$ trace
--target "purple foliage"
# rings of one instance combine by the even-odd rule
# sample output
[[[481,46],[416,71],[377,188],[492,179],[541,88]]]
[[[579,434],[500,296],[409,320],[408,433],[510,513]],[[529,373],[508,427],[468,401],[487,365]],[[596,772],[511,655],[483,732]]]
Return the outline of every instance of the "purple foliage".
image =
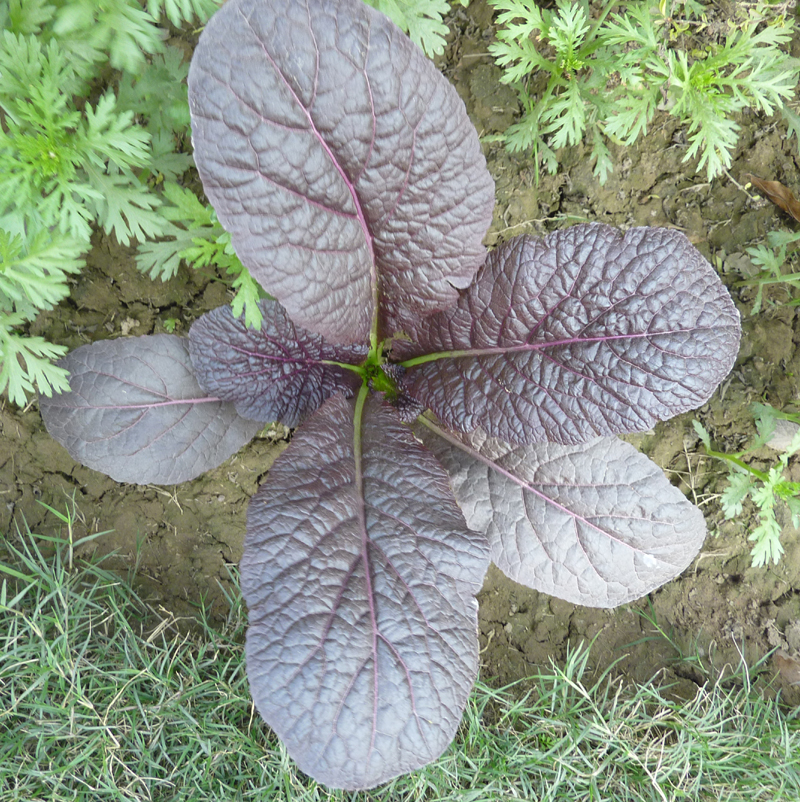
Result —
[[[440,754],[451,742],[477,672],[478,660],[476,595],[489,564],[486,538],[469,530],[449,488],[446,470],[376,394],[362,393],[355,401],[332,397],[300,429],[287,450],[275,462],[266,481],[253,498],[248,512],[247,555],[241,566],[242,588],[251,611],[246,654],[254,699],[304,771],[335,786],[368,787],[419,765],[420,757]]]
[[[72,392],[39,402],[45,424],[75,458],[124,482],[179,482],[219,465],[269,420],[301,427],[250,504],[241,576],[249,613],[247,671],[257,707],[303,770],[327,785],[349,789],[370,788],[435,759],[450,744],[477,673],[476,594],[490,558],[515,580],[576,603],[611,607],[648,593],[686,568],[706,536],[703,517],[649,460],[612,435],[638,430],[704,403],[734,364],[740,335],[738,314],[715,272],[681,233],[647,227],[621,233],[606,225],[579,225],[541,239],[520,237],[498,248],[484,261],[482,240],[491,219],[493,189],[475,132],[453,88],[390,22],[358,0],[230,0],[210,21],[195,52],[189,80],[195,155],[204,186],[251,273],[280,301],[262,302],[262,329],[249,329],[225,307],[198,318],[186,339],[164,335],[97,343],[67,355]]]
[[[74,459],[121,482],[170,484],[189,480],[218,465],[255,436],[261,426],[238,415],[232,402],[206,393],[198,382],[189,357],[189,343],[185,338],[164,334],[104,341],[83,346],[69,353],[59,364],[70,371],[70,393],[39,398],[41,413],[50,434],[63,445]]]
[[[578,225],[543,238],[519,237],[495,250],[456,306],[419,322],[412,342],[400,342],[395,350],[408,367],[405,389],[449,427],[467,433],[481,426],[491,435],[518,444],[537,442],[580,443],[593,436],[649,429],[654,423],[702,405],[731,368],[730,353],[739,346],[739,315],[712,267],[679,231],[636,227],[623,234],[607,225]],[[426,361],[410,367],[416,357]]]
[[[414,317],[448,307],[458,299],[458,288],[467,287],[486,256],[481,240],[491,220],[495,190],[462,101],[427,58],[388,19],[357,0],[290,2],[239,0],[222,8],[209,22],[194,55],[189,78],[195,159],[206,191],[241,258],[256,279],[278,299],[295,322],[335,343],[362,343],[368,341],[377,299],[385,334]]]
[[[205,391],[232,403],[242,417],[261,422],[278,422],[291,427],[297,426],[303,417],[317,409],[328,397],[337,392],[350,395],[360,386],[359,375],[331,362],[359,365],[369,353],[366,345],[330,346],[319,335],[297,328],[277,301],[263,300],[259,305],[263,318],[260,330],[249,329],[242,318],[235,318],[229,306],[218,308],[204,315],[192,325],[189,335],[189,349],[197,379]]]

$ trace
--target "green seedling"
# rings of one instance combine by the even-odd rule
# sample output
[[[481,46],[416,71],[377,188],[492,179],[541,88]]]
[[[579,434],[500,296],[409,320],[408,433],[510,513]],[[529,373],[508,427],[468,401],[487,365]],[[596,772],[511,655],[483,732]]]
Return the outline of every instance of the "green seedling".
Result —
[[[757,290],[750,315],[754,315],[760,313],[763,302],[763,293],[765,288],[775,285],[783,285],[788,288],[796,287],[800,281],[800,272],[793,271],[785,272],[785,265],[794,263],[797,249],[788,250],[790,246],[800,241],[800,232],[770,231],[767,235],[767,245],[759,245],[745,250],[753,264],[761,268],[759,275],[735,283],[734,287],[755,286]],[[800,305],[800,298],[794,298],[785,305],[792,306]]]
[[[232,277],[231,285],[235,293],[231,306],[236,317],[244,316],[246,325],[260,330],[262,318],[258,305],[259,300],[269,297],[242,264],[233,249],[230,234],[223,229],[212,207],[202,203],[193,192],[174,183],[165,183],[163,189],[163,204],[160,211],[165,223],[164,236],[158,241],[148,241],[139,246],[136,260],[138,269],[152,277],[167,280],[175,275],[182,262],[196,269],[215,267]]]
[[[683,161],[699,157],[697,167],[713,179],[730,166],[741,129],[734,117],[746,108],[766,114],[782,111],[796,137],[798,118],[785,104],[793,97],[798,78],[798,61],[783,52],[792,38],[792,26],[784,11],[761,1],[735,13],[718,34],[712,31],[704,5],[694,0],[646,0],[634,3],[606,2],[596,9],[588,0],[559,0],[554,9],[545,9],[531,0],[488,0],[498,13],[497,41],[489,49],[505,72],[501,80],[517,88],[523,111],[520,121],[505,131],[505,142],[511,151],[532,151],[538,174],[540,163],[552,174],[558,167],[557,149],[578,144],[586,135],[591,139],[594,172],[602,185],[614,167],[607,141],[630,146],[645,135],[658,109],[667,110],[685,126],[689,144]]]
[[[729,484],[721,494],[720,503],[726,519],[731,520],[742,514],[747,498],[758,508],[759,522],[748,539],[754,543],[751,552],[753,567],[762,567],[771,562],[776,565],[780,560],[784,550],[780,540],[781,527],[776,518],[776,509],[781,502],[788,506],[794,528],[800,527],[800,482],[791,481],[784,476],[790,459],[800,448],[800,429],[796,432],[775,463],[767,470],[761,470],[746,462],[745,458],[769,442],[775,433],[777,419],[800,424],[800,414],[780,412],[766,405],[756,403],[753,407],[758,435],[746,450],[735,453],[727,453],[713,450],[709,433],[697,420],[693,421],[694,428],[704,445],[707,455],[725,462],[729,469]]]

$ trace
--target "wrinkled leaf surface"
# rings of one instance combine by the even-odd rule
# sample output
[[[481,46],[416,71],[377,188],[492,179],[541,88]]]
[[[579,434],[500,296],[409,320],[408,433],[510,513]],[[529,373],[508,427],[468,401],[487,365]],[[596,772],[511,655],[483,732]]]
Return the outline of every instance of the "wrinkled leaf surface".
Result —
[[[358,0],[307,0],[303,2],[261,2],[257,0],[229,0],[209,22],[194,53],[189,78],[194,154],[205,190],[240,257],[256,279],[284,305],[293,321],[338,343],[366,343],[379,292],[384,331],[393,331],[404,319],[451,306],[485,258],[481,240],[489,224],[494,203],[493,187],[475,131],[456,92],[417,47],[388,19]]]
[[[482,427],[492,436],[517,444],[544,441],[578,443],[598,435],[648,430],[654,423],[703,404],[734,365],[740,337],[739,314],[711,266],[681,233],[669,229],[641,228],[622,233],[608,225],[592,224],[574,226],[540,239],[522,236],[493,251],[472,286],[455,307],[421,322],[413,334],[417,344],[397,343],[399,359],[435,353],[440,357],[408,368],[405,388],[449,427],[466,432]]]
[[[323,401],[338,391],[351,395],[362,383],[360,376],[353,371],[334,365],[330,361],[357,365],[364,361],[368,350],[366,346],[331,346],[318,335],[295,326],[277,301],[263,300],[259,304],[263,317],[261,330],[249,329],[242,318],[235,318],[229,306],[220,307],[204,315],[192,324],[189,334],[190,352],[196,376],[206,392],[234,403],[238,413],[244,417],[263,422],[278,421],[289,427],[296,427],[301,419],[318,408]]]
[[[610,436],[579,445],[542,443],[516,447],[488,437],[482,432],[455,435],[421,422],[414,427],[426,446],[438,457],[450,475],[454,490],[469,527],[488,536],[492,561],[514,581],[571,602],[595,607],[613,607],[643,596],[678,575],[690,564],[702,545],[707,531],[702,513],[669,483],[660,468],[630,445]]]
[[[467,530],[443,469],[377,396],[367,398],[362,415],[356,412],[359,401],[333,397],[306,421],[274,466],[249,506],[247,535],[241,567],[242,587],[250,612],[247,646],[248,675],[255,704],[304,772],[329,786],[352,789],[370,787],[434,760],[452,740],[477,671],[477,593],[489,561],[485,538]]]
[[[245,419],[237,414],[232,404],[206,394],[197,383],[191,366],[187,338],[170,335],[152,335],[97,342],[74,350],[58,363],[69,371],[71,392],[40,398],[40,410],[48,431],[78,461],[91,468],[105,473],[118,482],[172,484],[189,480],[217,466],[248,442],[259,430],[260,424]]]

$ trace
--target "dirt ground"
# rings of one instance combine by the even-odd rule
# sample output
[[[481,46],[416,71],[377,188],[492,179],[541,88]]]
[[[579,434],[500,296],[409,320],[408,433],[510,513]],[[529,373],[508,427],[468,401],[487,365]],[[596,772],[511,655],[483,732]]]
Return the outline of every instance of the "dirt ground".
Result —
[[[718,670],[738,661],[740,652],[753,664],[775,646],[800,657],[800,534],[786,518],[782,538],[786,553],[779,565],[751,569],[748,538],[756,513],[748,506],[738,520],[724,521],[717,496],[727,483],[724,467],[706,457],[691,425],[693,417],[703,422],[720,450],[740,450],[755,433],[749,405],[758,400],[782,409],[798,410],[800,366],[800,321],[786,289],[771,290],[759,315],[751,316],[753,291],[732,286],[750,266],[744,248],[763,242],[768,230],[792,228],[790,220],[745,185],[746,172],[780,181],[800,193],[797,142],[787,142],[784,123],[751,115],[741,117],[742,135],[730,174],[710,182],[683,158],[687,148],[685,132],[665,111],[635,148],[612,148],[617,168],[602,188],[592,175],[588,149],[579,147],[560,153],[561,169],[536,185],[533,162],[525,155],[509,155],[499,143],[483,147],[496,185],[497,206],[488,246],[522,233],[541,234],[576,221],[600,221],[619,226],[653,225],[679,228],[719,270],[742,314],[744,337],[734,372],[704,407],[628,439],[650,456],[706,515],[710,534],[699,556],[684,574],[647,598],[612,611],[594,610],[559,601],[515,584],[492,567],[479,598],[483,678],[500,683],[523,677],[550,660],[563,661],[568,645],[598,636],[591,655],[597,672],[618,660],[614,671],[640,682],[659,672],[687,695],[701,677],[691,665],[678,660],[678,649],[699,653]],[[0,400],[0,530],[11,536],[24,519],[34,532],[53,533],[58,523],[38,501],[63,510],[74,499],[79,517],[75,536],[109,530],[82,550],[112,555],[106,565],[124,571],[136,568],[140,588],[153,605],[178,617],[191,617],[203,597],[222,618],[232,586],[229,571],[241,557],[247,504],[291,434],[281,427],[271,427],[217,469],[189,483],[168,487],[122,485],[77,464],[45,432],[35,401],[23,410]],[[98,339],[163,332],[177,319],[176,333],[185,334],[195,317],[229,300],[228,288],[216,275],[185,270],[168,283],[153,282],[136,271],[132,252],[98,235],[86,269],[76,282],[70,299],[35,322],[29,331],[73,348]],[[461,93],[481,136],[500,133],[517,118],[519,107],[514,91],[503,85],[487,49],[493,34],[491,11],[482,0],[474,0],[469,8],[453,12],[451,44],[439,65]],[[769,662],[760,681],[781,688],[787,701],[800,704],[800,688],[790,688]],[[765,448],[753,458],[762,467],[775,461],[777,454]],[[800,480],[800,460],[791,461],[791,479]]]

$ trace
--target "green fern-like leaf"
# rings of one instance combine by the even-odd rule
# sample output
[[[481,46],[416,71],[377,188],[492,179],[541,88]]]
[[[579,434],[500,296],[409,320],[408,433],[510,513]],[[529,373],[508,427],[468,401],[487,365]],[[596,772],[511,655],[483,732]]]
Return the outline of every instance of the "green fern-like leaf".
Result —
[[[93,0],[73,0],[60,8],[53,26],[53,31],[60,41],[69,45],[76,59],[92,63],[107,60],[116,69],[135,73],[142,69],[148,56],[162,51],[165,32],[157,26],[157,20],[135,0],[105,0],[101,3]]]
[[[558,4],[559,13],[552,16],[549,30],[544,37],[555,47],[560,69],[571,72],[576,71],[584,67],[586,63],[580,56],[579,52],[590,29],[588,14],[588,4],[576,2],[565,2],[561,0]]]
[[[237,317],[244,313],[246,324],[260,330],[262,316],[257,304],[258,300],[267,296],[240,261],[232,246],[230,234],[223,229],[212,208],[201,203],[193,192],[176,184],[166,184],[164,188],[165,205],[160,210],[168,225],[163,235],[169,238],[159,242],[146,242],[139,246],[137,257],[137,267],[152,276],[166,279],[175,274],[182,260],[194,268],[217,267],[233,277],[232,286],[236,293],[232,303],[234,313]]]
[[[613,111],[603,122],[602,128],[606,134],[620,140],[625,146],[630,146],[647,133],[647,128],[655,113],[660,96],[659,87],[655,85],[653,89],[645,88],[639,90],[620,93],[613,106]]]
[[[117,94],[117,107],[121,110],[129,111],[145,121],[145,127],[152,137],[175,131],[182,133],[189,130],[190,121],[186,81],[189,66],[178,47],[167,46],[162,54],[155,55],[138,75],[126,74],[121,77]]]
[[[0,28],[16,34],[37,34],[41,32],[43,26],[52,20],[57,8],[46,0],[8,0],[0,4]]]
[[[120,171],[111,170],[107,172],[99,169],[89,168],[87,172],[91,184],[101,198],[90,205],[96,219],[106,232],[115,236],[118,242],[126,246],[130,244],[132,240],[139,241],[161,236],[165,233],[166,225],[162,216],[156,211],[160,205],[160,199],[136,178],[134,174],[128,170]]]
[[[787,138],[788,139],[794,136],[795,140],[800,148],[800,116],[792,109],[787,104],[781,107],[782,115],[786,121],[788,129]]]
[[[497,41],[489,46],[489,51],[504,71],[501,81],[505,83],[516,83],[522,81],[537,70],[553,71],[553,64],[538,51],[535,40],[542,37],[547,28],[543,15],[536,3],[525,0],[492,0],[492,5],[496,11],[500,12],[497,18],[498,25],[502,25],[497,32]]]
[[[753,567],[762,567],[770,561],[777,565],[784,550],[780,541],[781,528],[776,519],[775,512],[775,503],[779,496],[778,489],[782,482],[782,470],[786,466],[782,464],[769,469],[767,481],[759,485],[754,486],[751,492],[751,497],[759,510],[759,524],[747,538],[755,543],[751,551]]]
[[[430,57],[443,53],[446,42],[445,38],[449,30],[442,20],[449,10],[449,3],[445,0],[364,0],[370,5],[385,14],[399,27]]]
[[[34,88],[20,96],[5,95],[0,100],[6,113],[5,130],[0,129],[0,217],[14,209],[19,210],[38,228],[54,228],[73,237],[88,241],[95,218],[122,241],[160,233],[158,224],[151,212],[159,202],[155,195],[148,199],[131,178],[131,170],[147,167],[150,157],[148,133],[134,123],[132,111],[118,112],[114,95],[107,91],[95,105],[86,103],[82,114],[56,84],[62,75],[70,75],[63,54],[55,46],[43,51],[37,44],[8,34],[3,38],[4,52],[0,57],[0,70],[14,54],[26,57],[30,63],[18,64],[9,82],[16,89],[25,81],[32,81]],[[129,191],[126,197],[121,196],[119,174],[125,176]]]
[[[759,524],[747,538],[755,543],[751,550],[751,567],[763,567],[771,562],[775,564],[779,563],[784,550],[780,540],[781,529],[774,517],[774,513],[770,509],[770,513],[763,513]]]
[[[585,0],[557,0],[556,9],[543,9],[535,0],[488,0],[497,13],[497,40],[489,50],[504,71],[502,81],[517,86],[525,111],[522,119],[505,133],[510,150],[533,149],[537,163],[543,159],[543,143],[555,149],[570,145],[597,127],[602,134],[630,146],[646,133],[657,109],[664,106],[688,128],[689,147],[684,157],[698,160],[698,168],[712,178],[730,166],[740,131],[735,116],[748,107],[769,115],[780,109],[800,141],[800,118],[785,106],[793,96],[800,71],[800,62],[784,53],[791,39],[791,29],[779,14],[765,19],[762,6],[732,21],[724,43],[711,42],[704,52],[681,50],[676,5],[682,5],[685,17],[704,18],[704,7],[695,2],[676,4],[645,2],[591,4]],[[611,166],[603,159],[596,134],[592,131],[597,178],[606,177]],[[542,83],[530,79],[538,73],[549,75],[545,90],[538,90]],[[529,97],[534,85],[541,94]]]
[[[156,181],[176,182],[194,164],[191,154],[176,151],[177,140],[170,132],[162,132],[153,136],[151,143],[151,152],[149,162],[149,174],[156,177]]]
[[[613,170],[613,163],[610,152],[599,131],[596,127],[593,134],[593,141],[592,158],[594,162],[594,167],[593,172],[600,182],[601,186],[605,184],[610,174]]]
[[[549,143],[552,148],[557,149],[567,146],[573,146],[582,140],[586,129],[586,108],[582,94],[580,85],[577,81],[569,82],[567,89],[548,105],[541,115],[540,119],[543,127],[543,133],[550,135]]]
[[[225,0],[147,0],[146,9],[153,18],[158,19],[163,12],[175,27],[180,27],[185,23],[196,22],[204,24]]]
[[[195,268],[214,266],[224,270],[228,275],[233,276],[232,286],[236,293],[231,305],[235,316],[239,317],[244,311],[246,324],[259,331],[263,317],[257,305],[259,299],[269,297],[252,277],[247,269],[240,261],[233,248],[229,232],[222,231],[217,237],[210,236],[210,231],[203,237],[196,237],[192,246],[182,251],[180,256]]]
[[[149,158],[149,134],[134,122],[133,113],[129,111],[119,112],[116,107],[116,98],[110,91],[102,96],[94,107],[87,103],[84,114],[86,120],[80,129],[82,156],[98,165],[107,159],[119,168],[135,168],[145,166]]]
[[[85,82],[69,59],[69,55],[58,42],[52,40],[45,45],[38,37],[31,35],[18,35],[6,30],[0,40],[0,70],[2,77],[0,84],[0,105],[7,116],[18,123],[37,121],[44,115],[45,120],[63,115],[67,110],[72,96],[81,92],[85,87]]]
[[[631,3],[626,5],[622,13],[618,12],[612,14],[603,27],[603,40],[605,45],[626,49],[619,55],[627,56],[626,63],[640,63],[646,55],[657,52],[662,45],[662,39],[657,32],[652,6],[647,3]]]
[[[79,273],[84,263],[83,256],[86,246],[83,241],[55,232],[41,230],[26,239],[0,228],[0,311],[19,313],[25,319],[33,319],[38,310],[51,308],[69,294],[68,276]]]
[[[164,240],[141,242],[137,249],[136,260],[137,269],[151,278],[166,281],[175,276],[181,264],[183,251],[193,245],[194,239],[192,233],[170,223],[163,231]]]
[[[720,498],[720,504],[725,517],[730,520],[736,517],[742,513],[744,500],[745,500],[753,487],[753,478],[751,474],[734,472],[729,477],[729,484],[723,491]]]
[[[234,277],[232,286],[236,293],[231,303],[233,315],[238,318],[244,313],[245,325],[260,331],[263,317],[257,303],[265,296],[261,287],[252,277],[249,272],[242,266],[241,270]]]
[[[66,347],[51,344],[40,337],[25,336],[14,332],[12,327],[21,325],[24,321],[21,315],[5,315],[0,312],[0,393],[6,393],[12,402],[21,407],[26,405],[30,396],[37,391],[49,397],[54,392],[62,392],[68,390],[68,371],[52,363],[67,352]]]
[[[203,248],[209,248],[215,253],[224,253],[224,247],[218,246],[216,241],[224,232],[211,207],[203,205],[192,191],[173,183],[165,183],[164,188],[164,202],[159,211],[166,224],[161,236],[168,238],[160,242],[145,242],[139,246],[136,258],[137,268],[151,277],[167,280],[175,275],[183,258],[193,264],[194,249],[201,248],[198,257],[202,256]],[[211,261],[210,257],[201,264],[206,265]]]
[[[692,425],[695,431],[703,443],[706,451],[711,451],[711,444],[710,435],[706,428],[696,419],[692,421]]]

